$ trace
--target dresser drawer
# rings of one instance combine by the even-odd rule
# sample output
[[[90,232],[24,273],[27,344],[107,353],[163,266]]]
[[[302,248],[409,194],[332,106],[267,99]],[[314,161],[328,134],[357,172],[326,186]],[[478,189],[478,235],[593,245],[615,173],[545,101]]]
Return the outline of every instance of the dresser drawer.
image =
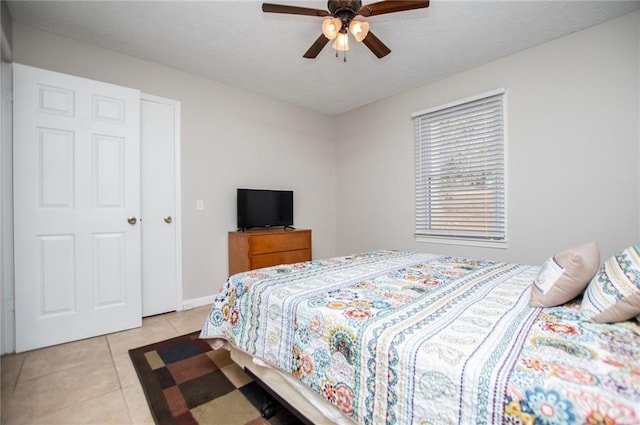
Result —
[[[284,251],[291,251],[303,249],[308,249],[311,245],[311,231],[293,231],[289,232],[283,232],[275,234],[263,234],[251,236],[250,243],[250,255],[256,255],[272,253],[280,253]]]
[[[251,257],[250,261],[251,263],[251,269],[255,269],[277,265],[309,261],[311,260],[311,253],[310,249],[304,249],[300,250],[286,251],[276,253],[255,255]]]
[[[230,275],[250,270],[282,264],[287,264],[308,261],[312,260],[312,229],[301,229],[291,230],[273,229],[271,230],[236,232],[229,232],[229,271]]]

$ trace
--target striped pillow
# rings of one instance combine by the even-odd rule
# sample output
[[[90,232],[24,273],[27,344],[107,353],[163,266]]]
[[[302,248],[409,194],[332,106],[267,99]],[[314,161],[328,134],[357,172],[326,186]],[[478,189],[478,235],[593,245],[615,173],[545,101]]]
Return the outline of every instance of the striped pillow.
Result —
[[[601,323],[610,323],[628,320],[640,315],[640,243],[624,250],[610,258],[602,265],[587,287],[583,298],[580,312],[583,319]]]

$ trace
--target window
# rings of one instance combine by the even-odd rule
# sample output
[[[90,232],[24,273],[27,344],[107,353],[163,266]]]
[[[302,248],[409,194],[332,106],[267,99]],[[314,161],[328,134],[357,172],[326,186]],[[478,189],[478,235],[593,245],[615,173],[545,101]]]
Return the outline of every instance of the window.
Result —
[[[422,238],[452,240],[506,242],[505,204],[504,119],[503,99],[504,89],[472,98],[413,114],[415,129],[416,193],[416,236],[418,240]]]

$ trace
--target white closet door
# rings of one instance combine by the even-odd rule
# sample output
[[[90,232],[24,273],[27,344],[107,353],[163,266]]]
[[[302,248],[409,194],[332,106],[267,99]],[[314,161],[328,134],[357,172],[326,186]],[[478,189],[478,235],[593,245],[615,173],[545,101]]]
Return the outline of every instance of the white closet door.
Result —
[[[14,193],[16,340],[17,352],[141,326],[141,281],[140,226],[137,222],[140,212],[140,93],[136,90],[16,64],[14,68]]]
[[[180,102],[172,100],[143,94],[141,101],[141,127],[142,235],[142,317],[164,313],[181,309],[180,303],[182,296],[181,286],[180,215],[179,201],[180,197],[179,160]]]

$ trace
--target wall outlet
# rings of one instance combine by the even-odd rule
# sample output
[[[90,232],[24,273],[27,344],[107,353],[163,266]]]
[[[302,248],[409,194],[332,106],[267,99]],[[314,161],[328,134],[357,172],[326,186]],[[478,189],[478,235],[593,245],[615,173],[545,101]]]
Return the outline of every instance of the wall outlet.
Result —
[[[199,211],[204,211],[205,207],[204,206],[204,200],[199,199],[201,200],[196,200],[196,210]]]

